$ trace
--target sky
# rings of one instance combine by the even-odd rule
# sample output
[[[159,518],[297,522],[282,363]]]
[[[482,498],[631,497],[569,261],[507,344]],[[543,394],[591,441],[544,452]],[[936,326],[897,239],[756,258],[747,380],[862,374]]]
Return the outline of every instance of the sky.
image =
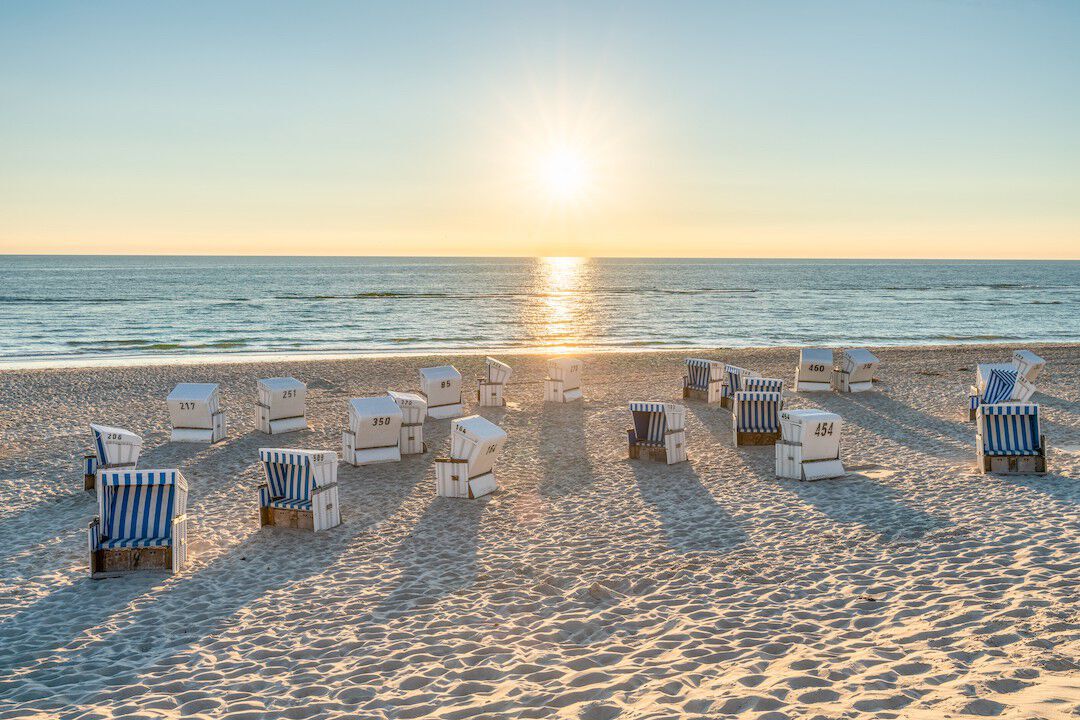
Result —
[[[925,258],[1080,259],[1080,2],[1037,0],[710,2],[61,2],[0,3],[0,253]]]

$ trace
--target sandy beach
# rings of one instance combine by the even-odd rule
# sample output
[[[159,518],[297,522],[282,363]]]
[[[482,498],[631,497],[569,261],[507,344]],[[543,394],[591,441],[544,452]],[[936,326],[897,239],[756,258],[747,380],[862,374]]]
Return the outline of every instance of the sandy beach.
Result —
[[[542,404],[543,356],[502,355],[515,368],[506,409],[477,409],[510,433],[497,473],[502,490],[477,502],[435,498],[432,459],[446,449],[449,421],[427,421],[428,452],[391,465],[339,468],[343,525],[321,534],[258,526],[259,447],[339,448],[347,398],[417,388],[417,367],[451,362],[461,370],[471,399],[482,355],[10,371],[0,372],[0,718],[568,718],[572,719],[946,717],[1066,718],[1080,714],[1080,345],[1028,346],[1049,361],[1036,393],[1050,450],[1046,477],[975,475],[974,425],[966,422],[963,402],[977,362],[1008,359],[1008,347],[881,348],[878,391],[859,395],[789,393],[787,408],[822,407],[843,415],[846,478],[809,483],[775,479],[772,447],[733,447],[729,412],[688,400],[689,463],[669,466],[626,459],[627,401],[679,399],[685,352],[585,354],[584,403]],[[192,561],[182,573],[92,581],[87,576],[86,525],[97,510],[79,471],[91,421],[129,428],[145,439],[140,467],[179,467],[188,480]],[[229,436],[216,446],[170,444],[164,397],[178,381],[220,382]],[[252,431],[256,378],[289,374],[309,383],[309,431],[272,437]],[[797,351],[790,348],[697,352],[792,381]]]

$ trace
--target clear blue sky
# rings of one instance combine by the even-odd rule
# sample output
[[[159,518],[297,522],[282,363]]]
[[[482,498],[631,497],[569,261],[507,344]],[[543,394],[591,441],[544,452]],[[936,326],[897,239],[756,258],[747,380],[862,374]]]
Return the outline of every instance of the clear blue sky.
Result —
[[[0,252],[170,252],[314,254],[532,254],[889,257],[1080,257],[1080,2],[1017,2],[1013,2],[287,3],[6,2],[0,9]]]

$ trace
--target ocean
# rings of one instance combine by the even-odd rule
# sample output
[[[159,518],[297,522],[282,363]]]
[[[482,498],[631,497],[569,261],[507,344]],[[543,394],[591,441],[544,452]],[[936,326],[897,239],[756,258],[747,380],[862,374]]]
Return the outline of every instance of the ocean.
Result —
[[[817,345],[830,346],[1053,342],[1080,342],[1080,262],[667,259],[242,257],[0,256],[0,343],[4,365],[237,355],[333,355],[545,349],[605,350]]]

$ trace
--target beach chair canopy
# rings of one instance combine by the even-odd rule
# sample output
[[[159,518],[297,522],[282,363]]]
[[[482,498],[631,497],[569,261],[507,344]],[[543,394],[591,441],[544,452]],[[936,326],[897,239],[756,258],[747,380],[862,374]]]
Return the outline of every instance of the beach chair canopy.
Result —
[[[269,419],[274,420],[305,415],[307,388],[306,384],[292,377],[276,377],[272,378],[258,379],[257,384],[260,403],[270,408]]]
[[[979,416],[984,454],[989,455],[1040,455],[1041,445],[1038,405],[1030,403],[1002,405],[984,405],[979,407]]]
[[[350,430],[356,435],[358,447],[380,447],[394,445],[398,443],[403,414],[401,409],[395,400],[388,395],[350,399],[348,409]]]
[[[779,416],[782,403],[782,396],[779,392],[741,391],[734,395],[734,411],[737,423],[736,430],[740,432],[758,432],[763,433],[780,431]]]
[[[802,348],[800,352],[798,375],[799,380],[803,382],[831,382],[833,370],[833,353],[832,349],[812,348]]]
[[[509,365],[488,356],[485,360],[485,380],[490,383],[500,384],[504,384],[508,382],[512,374],[512,370]]]
[[[878,358],[865,348],[854,348],[843,351],[843,370],[849,374],[851,382],[867,382],[872,380],[873,371],[879,362]]]
[[[723,362],[704,359],[686,358],[686,363],[688,382],[688,387],[697,390],[707,391],[711,381],[722,380],[725,366]]]
[[[1035,382],[1041,373],[1045,365],[1045,360],[1029,350],[1016,350],[1013,355],[1013,364],[1017,369],[1021,378],[1029,382]]]
[[[732,396],[743,389],[742,384],[742,379],[750,377],[760,377],[759,373],[736,366],[732,365],[725,365],[726,387],[725,391],[728,396]]]
[[[477,415],[453,420],[451,428],[451,445],[450,458],[467,461],[469,469],[467,474],[471,478],[492,470],[508,435],[504,430],[487,419]]]
[[[104,470],[100,476],[99,499],[99,514],[101,521],[101,548],[135,548],[167,546],[171,544],[173,519],[186,513],[187,484],[180,472],[174,469],[131,470]]]
[[[388,391],[387,396],[391,398],[398,406],[402,413],[402,424],[416,425],[421,424],[425,421],[427,413],[427,401],[422,395],[415,393]]]
[[[97,455],[97,466],[105,465],[136,464],[142,447],[142,441],[141,437],[127,430],[120,428],[91,424],[91,430],[95,451]]]
[[[782,393],[784,384],[782,379],[755,377],[743,377],[741,380],[742,390],[747,391],[772,392]]]
[[[553,380],[559,380],[563,382],[563,390],[567,391],[580,388],[580,383],[582,367],[582,363],[579,359],[571,357],[558,357],[547,360],[547,365],[549,378]]]
[[[664,403],[641,402],[630,402],[629,407],[633,419],[635,434],[638,442],[663,445],[666,428],[666,415]]]
[[[308,510],[312,510],[311,495],[317,485],[318,474],[314,470],[314,465],[325,461],[328,456],[334,454],[327,451],[311,451],[292,449],[263,448],[259,451],[266,481],[270,491],[271,500],[269,504],[272,507]]]
[[[447,365],[420,369],[422,391],[426,395],[429,409],[434,406],[459,403],[461,399],[461,374],[455,367]]]
[[[994,368],[989,371],[987,382],[979,400],[986,404],[994,404],[1006,402],[1012,399],[1013,393],[1018,380],[1018,371],[1014,369],[1004,369]]]
[[[173,426],[185,428],[210,429],[214,428],[212,416],[220,411],[220,404],[218,388],[217,383],[182,383],[177,385],[167,397],[167,402]]]
[[[838,458],[839,447],[843,424],[841,416],[835,413],[815,409],[781,410],[780,417],[782,439],[787,442],[801,444],[802,450],[801,456],[804,461],[814,461]]]

